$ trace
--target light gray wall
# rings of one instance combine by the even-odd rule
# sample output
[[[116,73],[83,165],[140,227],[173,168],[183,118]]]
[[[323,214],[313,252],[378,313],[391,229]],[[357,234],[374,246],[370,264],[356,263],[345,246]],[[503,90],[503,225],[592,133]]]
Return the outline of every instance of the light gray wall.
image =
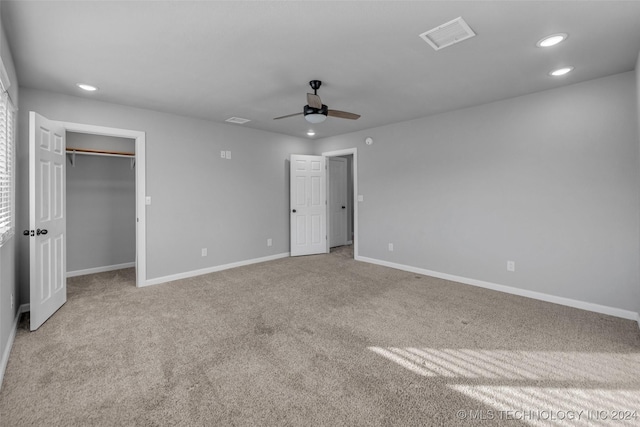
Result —
[[[67,268],[68,272],[135,262],[136,235],[135,184],[135,171],[131,167],[131,159],[127,158],[86,155],[76,155],[74,166],[67,163],[66,175],[67,237]],[[82,134],[67,132],[67,147],[98,149],[126,152],[135,152],[135,140]]]
[[[16,240],[22,238],[22,229],[17,229],[13,238],[4,243],[0,248],[0,361],[7,350],[8,340],[11,333],[14,320],[17,314],[19,298],[20,298],[18,284],[16,278]],[[5,67],[12,85],[8,89],[9,94],[15,106],[18,107],[18,82],[10,49],[5,35],[1,12],[2,8],[0,6],[0,56]],[[11,306],[11,296],[14,295],[15,302],[12,310]]]
[[[638,136],[639,134],[638,140],[639,148],[640,146],[640,52],[639,52],[636,64],[635,71],[636,82],[637,104],[637,114]],[[640,168],[640,152],[639,154],[638,163]],[[637,185],[640,190],[640,181],[638,181]],[[639,315],[638,321],[640,327],[640,313]],[[637,302],[640,307],[640,297]],[[638,286],[640,290],[640,283],[639,281]]]
[[[562,297],[638,312],[640,308],[639,263],[640,204],[638,188],[638,123],[635,73],[630,72],[503,101],[317,141],[316,153],[354,147],[358,148],[359,193],[365,198],[359,205],[359,255],[366,257]],[[516,272],[506,272],[506,260],[516,261]],[[366,135],[374,138],[374,144],[368,147],[364,142]],[[387,250],[387,243],[394,243],[394,253]]]
[[[28,213],[27,184],[28,147],[26,133],[29,111],[33,110],[50,119],[142,131],[146,131],[146,195],[152,197],[152,205],[147,207],[147,278],[151,279],[288,252],[289,248],[289,207],[288,158],[291,153],[310,154],[314,149],[306,139],[281,135],[229,124],[223,124],[96,101],[86,98],[66,96],[21,87],[19,167],[20,213]],[[23,302],[29,302],[27,246],[23,244],[20,248],[20,273]],[[220,150],[232,150],[232,158],[228,160],[220,158]],[[208,257],[201,257],[202,247],[208,247]],[[268,237],[273,239],[273,247],[266,246]]]

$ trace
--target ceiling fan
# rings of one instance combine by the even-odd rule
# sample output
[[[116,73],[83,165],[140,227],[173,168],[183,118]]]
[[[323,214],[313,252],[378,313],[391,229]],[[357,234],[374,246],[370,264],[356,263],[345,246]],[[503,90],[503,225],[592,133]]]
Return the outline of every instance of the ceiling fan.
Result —
[[[313,94],[307,92],[307,101],[308,105],[303,106],[303,112],[283,116],[274,118],[276,120],[300,115],[304,115],[306,120],[311,123],[321,123],[329,116],[338,118],[354,120],[360,118],[360,115],[348,112],[330,109],[322,103],[321,98],[317,95],[317,91],[320,87],[322,83],[320,80],[312,80],[309,83],[314,92]]]

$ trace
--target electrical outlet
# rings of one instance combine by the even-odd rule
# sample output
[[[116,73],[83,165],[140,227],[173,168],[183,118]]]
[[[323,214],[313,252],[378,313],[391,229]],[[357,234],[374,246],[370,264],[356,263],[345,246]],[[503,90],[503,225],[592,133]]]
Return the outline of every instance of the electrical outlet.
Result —
[[[203,257],[207,256],[207,248],[202,248],[201,251],[201,256]]]
[[[389,243],[388,246],[388,250],[390,251],[394,251],[394,247],[393,243]]]
[[[267,246],[270,247],[272,246],[272,239],[270,238],[268,239],[267,240]]]
[[[362,195],[358,195],[357,198],[358,202],[363,202],[364,200],[364,196]]]
[[[226,157],[226,150],[225,152],[224,150],[220,152],[220,157],[223,159],[227,158]]]
[[[513,261],[507,261],[507,271],[512,272],[516,271],[515,270],[515,262]]]

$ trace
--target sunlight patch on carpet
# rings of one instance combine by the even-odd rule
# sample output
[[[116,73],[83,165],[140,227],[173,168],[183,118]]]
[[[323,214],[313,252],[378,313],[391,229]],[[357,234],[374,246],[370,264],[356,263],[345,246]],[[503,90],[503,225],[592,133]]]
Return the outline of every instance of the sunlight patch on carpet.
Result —
[[[445,379],[447,387],[475,400],[480,406],[472,408],[459,408],[455,415],[458,420],[467,422],[482,421],[518,421],[533,425],[560,425],[575,426],[618,423],[640,425],[640,353],[569,352],[496,350],[377,347],[368,347],[369,350],[423,377]]]

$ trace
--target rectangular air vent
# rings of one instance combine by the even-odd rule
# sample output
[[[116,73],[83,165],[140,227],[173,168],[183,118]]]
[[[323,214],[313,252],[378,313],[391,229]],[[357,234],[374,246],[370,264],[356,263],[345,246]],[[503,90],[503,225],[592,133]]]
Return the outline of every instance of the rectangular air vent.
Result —
[[[461,16],[455,19],[428,31],[419,35],[432,47],[436,50],[436,51],[460,42],[476,35]]]
[[[248,122],[251,120],[237,117],[232,117],[225,120],[227,122],[239,124],[243,124]]]

